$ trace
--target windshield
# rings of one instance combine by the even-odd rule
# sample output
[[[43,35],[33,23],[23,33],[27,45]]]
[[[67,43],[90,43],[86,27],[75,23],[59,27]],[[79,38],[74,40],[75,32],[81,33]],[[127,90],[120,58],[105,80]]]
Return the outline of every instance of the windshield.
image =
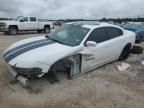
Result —
[[[14,18],[14,21],[18,21],[22,16],[17,16],[19,17]]]
[[[54,40],[60,43],[71,46],[76,46],[80,44],[83,39],[89,31],[89,29],[85,28],[75,25],[66,24],[64,25],[58,29],[57,29],[53,32],[49,34],[49,38],[52,40]]]

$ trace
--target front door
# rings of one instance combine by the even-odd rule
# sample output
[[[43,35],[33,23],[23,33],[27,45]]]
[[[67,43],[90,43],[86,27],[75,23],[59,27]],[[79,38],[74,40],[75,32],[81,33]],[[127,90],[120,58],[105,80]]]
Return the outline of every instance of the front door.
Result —
[[[19,30],[29,30],[31,28],[29,27],[30,23],[28,17],[22,17],[24,18],[20,19],[19,24]]]
[[[110,42],[109,44],[107,34],[106,32],[106,29],[104,28],[97,28],[99,29],[95,29],[91,34],[86,41],[86,42],[89,41],[94,41],[98,44],[95,47],[91,46],[85,46],[84,51],[82,52],[83,58],[82,56],[83,63],[82,61],[83,70],[81,71],[86,72],[96,68],[97,67],[102,65],[106,63],[104,62],[107,62],[109,58],[111,58],[112,55],[111,54]]]

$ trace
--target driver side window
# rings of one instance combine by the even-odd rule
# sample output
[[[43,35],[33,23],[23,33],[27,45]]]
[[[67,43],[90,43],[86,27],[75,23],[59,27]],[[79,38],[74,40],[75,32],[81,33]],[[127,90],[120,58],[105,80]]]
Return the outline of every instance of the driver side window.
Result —
[[[24,17],[19,21],[22,22],[28,22],[28,17]]]
[[[97,28],[99,29],[95,29],[90,35],[87,40],[88,41],[95,41],[96,43],[100,43],[105,41],[108,40],[105,28]]]

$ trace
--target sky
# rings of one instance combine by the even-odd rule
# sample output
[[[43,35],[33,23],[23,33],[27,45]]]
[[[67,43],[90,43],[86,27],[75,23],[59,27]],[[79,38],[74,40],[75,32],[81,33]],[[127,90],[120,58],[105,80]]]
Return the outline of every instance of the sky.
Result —
[[[73,19],[77,19],[81,18],[88,19],[95,19],[105,17],[111,18],[110,17],[114,18],[121,17],[144,17],[144,0],[0,0],[0,17],[7,17],[26,16],[35,16],[39,18],[54,19],[69,19],[67,18]]]

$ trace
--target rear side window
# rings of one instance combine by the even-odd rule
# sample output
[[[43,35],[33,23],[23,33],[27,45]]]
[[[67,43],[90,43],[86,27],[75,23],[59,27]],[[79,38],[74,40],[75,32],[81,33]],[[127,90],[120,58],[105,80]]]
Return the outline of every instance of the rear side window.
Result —
[[[33,22],[37,21],[36,20],[36,17],[30,17],[30,21]]]
[[[107,40],[107,36],[105,28],[97,28],[99,29],[95,29],[88,38],[87,41],[94,41],[98,43],[99,43],[103,42]]]
[[[123,35],[123,31],[121,29],[112,27],[107,27],[106,30],[107,30],[108,38],[110,39],[114,39],[115,38]]]

